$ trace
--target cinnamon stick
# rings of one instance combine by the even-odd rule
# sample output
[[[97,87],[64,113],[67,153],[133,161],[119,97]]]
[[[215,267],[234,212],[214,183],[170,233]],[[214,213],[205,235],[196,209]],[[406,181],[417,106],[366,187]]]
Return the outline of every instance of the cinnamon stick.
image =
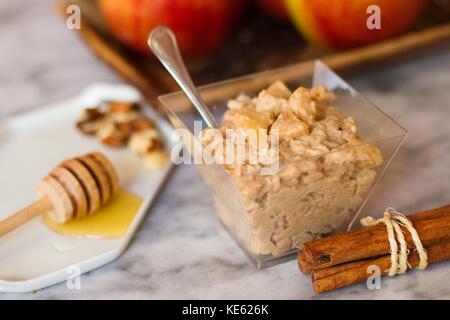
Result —
[[[298,263],[300,269],[303,273],[307,274],[311,273],[312,269],[312,266],[310,262],[308,260],[305,252],[304,250],[299,252],[297,257]]]
[[[309,271],[313,269],[325,268],[348,262],[370,258],[387,254],[391,252],[386,229],[384,225],[372,226],[324,238],[304,244],[304,252],[299,253],[298,260],[301,270]],[[426,247],[434,244],[438,242],[450,240],[450,204],[436,209],[424,211],[407,217],[413,222],[423,244]],[[414,249],[414,245],[410,234],[406,230],[405,238],[409,247]]]
[[[382,274],[387,274],[391,265],[390,254],[373,259],[368,259],[361,261],[352,262],[322,269],[316,269],[312,271],[313,286],[316,293],[321,293],[333,290],[354,284],[368,279],[371,273],[368,273],[368,267],[373,266],[378,266]],[[428,265],[432,264],[449,259],[450,259],[450,241],[445,241],[426,247],[428,258]],[[419,266],[419,257],[416,251],[409,253],[408,261],[412,268]]]

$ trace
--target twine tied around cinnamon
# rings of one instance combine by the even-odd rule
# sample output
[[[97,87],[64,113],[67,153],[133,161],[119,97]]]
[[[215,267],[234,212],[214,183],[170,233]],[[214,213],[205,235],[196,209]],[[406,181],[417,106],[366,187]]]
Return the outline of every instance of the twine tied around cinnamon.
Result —
[[[421,270],[425,269],[428,265],[428,258],[426,250],[423,246],[419,236],[411,221],[404,215],[391,208],[387,208],[383,214],[383,218],[375,219],[369,216],[361,219],[361,225],[366,226],[373,226],[381,223],[385,224],[388,235],[388,240],[390,245],[391,261],[391,266],[388,273],[389,276],[393,276],[405,273],[410,266],[408,260],[409,251],[401,226],[402,226],[409,231],[419,256],[419,264],[417,268]],[[400,249],[398,248],[398,244],[400,245]]]

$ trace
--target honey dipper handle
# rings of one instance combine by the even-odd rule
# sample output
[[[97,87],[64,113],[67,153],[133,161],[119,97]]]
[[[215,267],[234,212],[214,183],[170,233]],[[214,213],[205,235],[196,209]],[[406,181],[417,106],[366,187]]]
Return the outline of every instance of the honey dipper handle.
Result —
[[[0,237],[4,235],[25,223],[38,216],[44,213],[52,208],[52,204],[49,198],[45,197],[40,200],[21,210],[9,217],[1,221],[0,222]]]

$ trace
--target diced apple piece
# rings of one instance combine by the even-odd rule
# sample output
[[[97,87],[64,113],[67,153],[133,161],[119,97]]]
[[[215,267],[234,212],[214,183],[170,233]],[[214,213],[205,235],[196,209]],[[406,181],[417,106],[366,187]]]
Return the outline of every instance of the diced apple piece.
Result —
[[[276,116],[283,110],[287,108],[288,102],[286,99],[278,97],[269,93],[267,90],[264,90],[259,93],[258,98],[256,102],[256,111],[258,112],[262,112],[266,111],[270,112]]]
[[[274,119],[273,115],[269,112],[255,112],[243,110],[231,110],[225,114],[225,125],[230,128],[241,129],[268,129],[271,124],[273,123]]]
[[[227,105],[229,109],[234,110],[240,110],[248,108],[251,108],[252,104],[252,99],[248,96],[245,94],[240,94],[236,99],[232,99],[228,101]]]
[[[295,139],[301,136],[309,133],[309,129],[308,125],[297,117],[292,111],[287,110],[282,112],[272,126],[270,132],[272,134],[277,131],[281,140],[290,140]]]
[[[272,84],[272,85],[268,87],[267,92],[269,94],[276,97],[285,99],[289,99],[292,93],[283,82],[279,81],[277,81]]]
[[[322,119],[325,117],[325,113],[326,107],[330,105],[330,104],[335,98],[334,94],[326,89],[324,85],[320,85],[315,87],[310,90],[310,96],[311,98],[315,103],[317,113],[316,115],[316,119]]]
[[[357,167],[362,168],[372,168],[381,165],[383,162],[383,157],[381,154],[380,150],[376,147],[370,144],[365,143],[361,140],[357,138],[354,138],[341,148],[345,148],[346,146],[350,146],[352,153],[353,158],[356,163]]]
[[[311,100],[309,92],[306,88],[300,87],[291,95],[288,104],[288,109],[292,111],[299,118],[310,126],[314,124],[316,115],[316,110],[315,101]]]

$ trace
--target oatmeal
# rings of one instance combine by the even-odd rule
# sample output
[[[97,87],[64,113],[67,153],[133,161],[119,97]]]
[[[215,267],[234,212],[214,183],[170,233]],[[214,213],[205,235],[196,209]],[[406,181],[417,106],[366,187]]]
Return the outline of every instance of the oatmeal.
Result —
[[[268,175],[261,174],[261,170],[267,166],[267,162],[250,163],[247,156],[243,163],[228,164],[224,166],[237,191],[245,217],[230,211],[224,205],[217,203],[220,217],[224,224],[236,232],[243,243],[254,254],[263,255],[270,254],[275,256],[295,248],[301,248],[302,244],[327,234],[347,223],[362,203],[364,198],[377,176],[374,168],[382,164],[383,160],[381,153],[375,146],[365,143],[358,135],[356,122],[351,116],[343,114],[338,108],[332,105],[334,95],[321,86],[310,89],[301,87],[292,92],[279,80],[253,98],[242,95],[228,102],[228,109],[224,115],[220,134],[225,135],[226,129],[254,129],[263,130],[267,135],[258,135],[258,139],[265,138],[269,141],[275,134],[279,141],[277,157],[279,161],[277,171]],[[218,130],[207,129],[202,132],[200,138],[204,146],[210,145]]]

